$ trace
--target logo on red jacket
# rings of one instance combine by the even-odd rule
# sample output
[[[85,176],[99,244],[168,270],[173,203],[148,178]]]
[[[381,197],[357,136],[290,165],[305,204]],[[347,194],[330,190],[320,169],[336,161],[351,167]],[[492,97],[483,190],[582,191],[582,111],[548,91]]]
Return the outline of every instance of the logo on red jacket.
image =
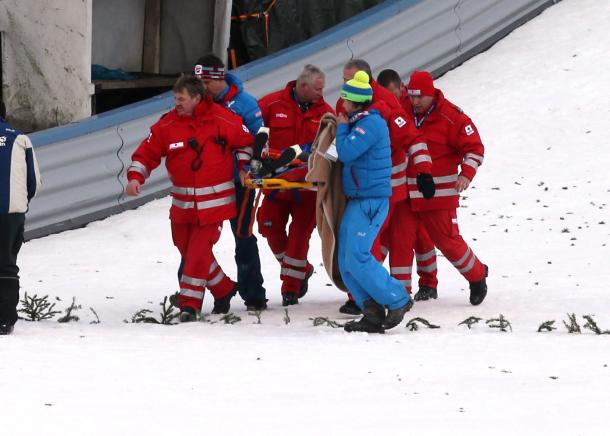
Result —
[[[277,118],[288,118],[288,115],[283,113],[276,113],[275,116]]]
[[[470,124],[465,127],[466,136],[467,134],[468,136],[474,134],[474,130],[472,126]]]
[[[407,123],[405,119],[400,116],[394,120],[394,123],[400,128],[402,128]]]
[[[170,150],[184,147],[184,143],[182,142],[176,142],[178,143],[173,143],[169,144],[169,148]]]

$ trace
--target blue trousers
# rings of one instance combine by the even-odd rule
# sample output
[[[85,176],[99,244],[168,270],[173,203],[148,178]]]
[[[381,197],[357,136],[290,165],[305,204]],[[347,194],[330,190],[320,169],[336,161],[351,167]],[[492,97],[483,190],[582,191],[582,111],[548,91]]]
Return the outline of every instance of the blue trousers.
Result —
[[[248,197],[246,197],[246,188],[244,188],[238,180],[235,182],[236,194],[236,203],[238,214],[241,209],[243,202],[247,202],[246,208],[244,212],[240,235],[237,234],[238,226],[238,216],[230,221],[231,227],[235,240],[235,259],[237,267],[237,278],[239,293],[241,297],[247,304],[252,303],[266,302],[266,291],[263,285],[263,278],[261,272],[261,266],[256,236],[252,235],[246,237],[252,218],[252,210],[255,192],[251,189]],[[184,259],[182,259],[178,272],[178,278],[180,279],[184,265]]]
[[[389,200],[385,198],[366,198],[362,199],[349,199],[340,226],[338,246],[338,260],[339,268],[343,281],[354,298],[357,305],[362,308],[364,301],[371,299],[391,309],[397,309],[405,305],[410,298],[402,284],[397,280],[391,277],[388,271],[371,255],[371,248],[386,218],[389,208]]]

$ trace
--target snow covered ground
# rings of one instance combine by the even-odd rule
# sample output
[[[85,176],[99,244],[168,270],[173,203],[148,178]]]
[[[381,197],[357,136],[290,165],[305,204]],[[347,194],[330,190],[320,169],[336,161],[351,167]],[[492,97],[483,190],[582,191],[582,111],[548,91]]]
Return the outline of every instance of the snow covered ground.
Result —
[[[81,321],[61,325],[54,320],[37,323],[18,322],[14,335],[0,338],[0,435],[87,435],[194,434],[260,435],[361,434],[608,434],[607,393],[610,389],[610,335],[568,334],[562,322],[573,312],[583,326],[582,315],[592,314],[603,329],[610,329],[610,219],[607,208],[610,198],[609,153],[610,89],[610,0],[563,0],[485,52],[438,80],[437,85],[473,118],[486,145],[486,159],[460,210],[460,229],[481,260],[490,265],[489,296],[479,308],[469,305],[467,284],[444,259],[439,259],[439,300],[418,303],[405,319],[421,316],[442,328],[410,331],[402,325],[382,335],[350,334],[325,326],[314,327],[310,318],[321,316],[343,323],[349,318],[336,311],[345,296],[331,287],[321,265],[311,280],[309,293],[298,306],[289,308],[290,324],[285,323],[279,295],[279,267],[263,240],[260,244],[270,305],[259,323],[234,299],[234,313],[243,319],[238,324],[199,323],[171,326],[124,323],[140,308],[158,309],[163,296],[176,290],[175,272],[179,258],[170,241],[167,198],[77,230],[28,242],[20,254],[23,291],[60,298],[56,306],[64,310],[75,296]],[[512,323],[513,332],[502,333],[479,322],[471,330],[457,324],[472,315],[487,319],[503,314]],[[227,225],[215,252],[226,271],[235,278],[232,237]],[[537,334],[537,327],[545,320],[556,320],[557,331]],[[311,259],[320,266],[319,239],[312,237]],[[102,323],[90,324],[95,318],[89,307],[96,311]],[[211,299],[205,299],[204,312],[211,310]]]

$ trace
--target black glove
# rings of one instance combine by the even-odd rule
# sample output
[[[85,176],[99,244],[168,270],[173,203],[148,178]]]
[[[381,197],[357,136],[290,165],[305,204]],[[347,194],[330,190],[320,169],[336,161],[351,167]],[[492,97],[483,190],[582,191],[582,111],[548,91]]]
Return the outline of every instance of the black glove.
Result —
[[[419,173],[417,176],[417,184],[418,190],[422,193],[424,198],[427,199],[434,197],[435,191],[435,184],[432,175],[424,173]]]

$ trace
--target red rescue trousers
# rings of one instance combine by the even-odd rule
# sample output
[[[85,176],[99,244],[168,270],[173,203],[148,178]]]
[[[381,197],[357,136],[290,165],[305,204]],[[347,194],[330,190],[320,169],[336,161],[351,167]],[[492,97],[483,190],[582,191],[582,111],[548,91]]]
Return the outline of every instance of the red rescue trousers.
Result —
[[[184,268],[179,282],[180,290],[178,299],[179,307],[191,307],[197,311],[201,311],[205,288],[208,288],[216,300],[222,298],[234,290],[235,283],[225,275],[215,258],[211,248],[218,241],[222,228],[222,223],[206,224],[202,225],[196,224],[179,224],[171,222],[173,243],[178,249],[184,261]]]
[[[296,293],[300,297],[301,286],[306,277],[312,273],[313,267],[307,260],[310,238],[315,226],[315,192],[307,191],[298,191],[287,195],[275,196],[266,195],[257,215],[258,229],[260,234],[265,237],[271,250],[281,265],[281,272],[280,277],[282,281],[281,294]],[[286,226],[290,217],[291,223],[286,233]]]
[[[403,283],[408,293],[412,293],[412,286],[411,279],[412,271],[413,249],[417,260],[417,270],[420,277],[419,286],[427,286],[436,288],[438,282],[437,277],[436,254],[434,245],[423,225],[415,217],[408,214],[410,207],[406,200],[391,204],[388,216],[379,235],[372,248],[372,252],[378,261],[383,262],[389,252],[390,274]]]
[[[416,244],[418,229],[424,228],[433,243],[464,277],[468,282],[476,282],[483,279],[485,275],[484,265],[478,259],[472,250],[463,239],[459,232],[456,210],[439,210],[423,212],[413,212],[407,202],[399,202],[394,211],[395,219],[390,227],[390,253],[391,275],[401,281],[408,288],[411,284],[411,276],[413,260],[413,248]]]

